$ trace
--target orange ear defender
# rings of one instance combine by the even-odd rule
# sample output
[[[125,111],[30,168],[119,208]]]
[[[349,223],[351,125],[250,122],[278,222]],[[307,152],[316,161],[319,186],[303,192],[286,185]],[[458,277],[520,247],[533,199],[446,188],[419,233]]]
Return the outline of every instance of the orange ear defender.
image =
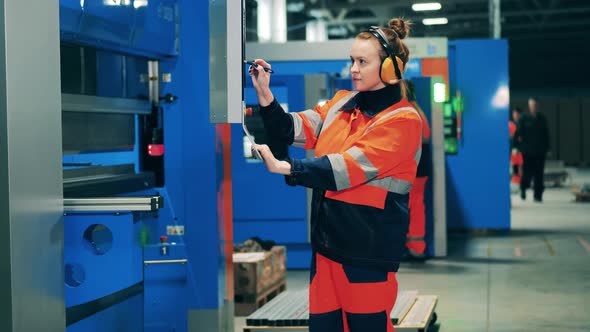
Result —
[[[391,81],[396,80],[401,80],[402,76],[400,68],[403,68],[403,63],[400,58],[396,56],[394,51],[391,46],[388,42],[386,36],[380,28],[376,26],[371,26],[368,31],[370,33],[376,38],[385,50],[388,55],[381,63],[380,73],[380,77],[383,82],[387,84]]]

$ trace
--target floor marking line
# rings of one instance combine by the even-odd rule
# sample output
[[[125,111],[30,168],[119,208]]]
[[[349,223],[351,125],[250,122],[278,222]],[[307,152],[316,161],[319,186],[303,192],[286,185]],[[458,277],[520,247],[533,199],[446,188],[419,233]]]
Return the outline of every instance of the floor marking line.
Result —
[[[579,242],[585,249],[587,251],[590,253],[590,244],[584,240],[581,236],[578,236],[576,237]]]
[[[546,237],[544,237],[543,240],[545,244],[546,245],[550,255],[553,256],[555,256],[556,253],[552,245],[551,245]]]

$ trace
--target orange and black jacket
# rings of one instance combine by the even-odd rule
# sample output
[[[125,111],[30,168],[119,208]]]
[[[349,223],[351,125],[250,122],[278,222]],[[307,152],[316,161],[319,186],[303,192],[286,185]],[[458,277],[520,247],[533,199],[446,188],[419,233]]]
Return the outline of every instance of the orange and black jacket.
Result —
[[[417,169],[417,177],[427,177],[431,176],[432,170],[431,147],[430,143],[431,131],[428,121],[427,117],[419,106],[416,101],[410,101],[410,102],[418,112],[422,121],[422,128],[423,126],[422,135],[421,158],[418,164]]]
[[[415,178],[417,164],[420,158],[422,124],[419,114],[407,100],[401,98],[399,86],[393,85],[377,91],[362,92],[338,91],[333,99],[314,109],[296,113],[285,113],[276,99],[268,106],[260,109],[269,137],[307,149],[315,149],[315,159],[290,159],[292,174],[286,177],[288,184],[305,186],[313,189],[311,212],[311,237],[313,250],[337,262],[357,266],[397,271],[404,248],[408,225],[408,194]]]

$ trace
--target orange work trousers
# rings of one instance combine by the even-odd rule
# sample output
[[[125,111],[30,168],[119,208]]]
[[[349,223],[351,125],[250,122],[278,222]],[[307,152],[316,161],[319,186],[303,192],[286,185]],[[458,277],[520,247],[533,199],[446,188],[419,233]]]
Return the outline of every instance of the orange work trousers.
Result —
[[[409,229],[407,236],[406,246],[413,254],[422,255],[425,253],[426,246],[425,237],[425,231],[426,223],[424,197],[425,188],[428,178],[429,177],[416,177],[411,189],[409,199],[409,214],[410,218]]]
[[[309,293],[309,332],[394,332],[394,328],[390,318],[390,314],[397,298],[398,286],[395,272],[344,265],[331,260],[319,254],[315,253],[312,258]]]

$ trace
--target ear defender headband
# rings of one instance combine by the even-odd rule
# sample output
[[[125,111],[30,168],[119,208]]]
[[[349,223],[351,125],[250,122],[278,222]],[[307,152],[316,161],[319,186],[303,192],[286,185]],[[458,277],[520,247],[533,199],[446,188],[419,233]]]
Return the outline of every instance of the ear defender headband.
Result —
[[[371,33],[379,42],[385,50],[388,55],[381,63],[380,73],[380,77],[383,82],[387,84],[391,81],[396,80],[402,80],[402,75],[399,67],[403,67],[403,63],[400,58],[396,56],[393,49],[387,40],[387,38],[384,33],[379,27],[375,26],[371,26],[367,32]]]

